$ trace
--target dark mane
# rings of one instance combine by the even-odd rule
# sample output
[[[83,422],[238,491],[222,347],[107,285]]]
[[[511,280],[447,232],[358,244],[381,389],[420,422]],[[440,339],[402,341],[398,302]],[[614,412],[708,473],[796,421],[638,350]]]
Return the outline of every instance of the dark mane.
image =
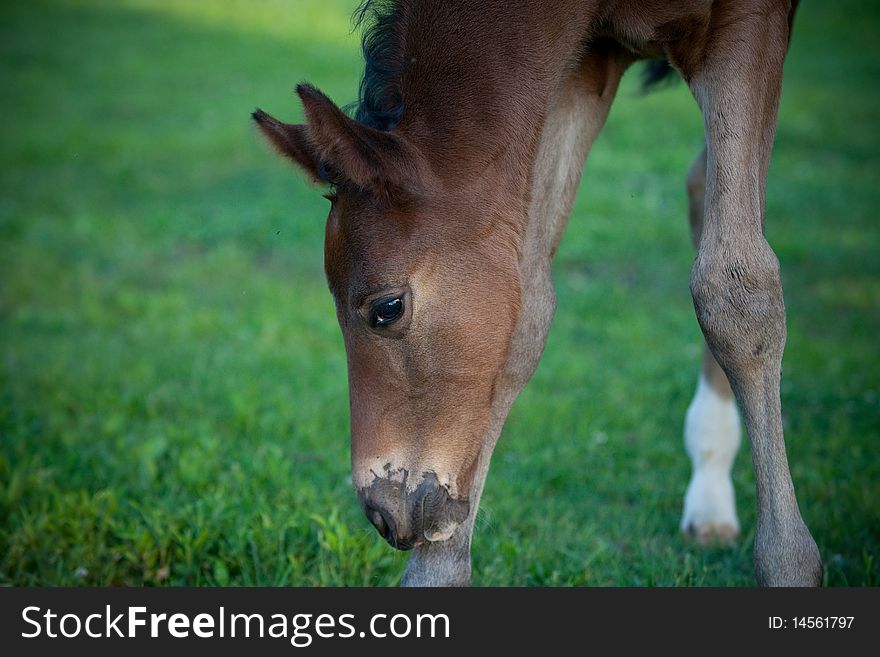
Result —
[[[362,49],[366,65],[359,86],[359,95],[354,111],[354,118],[371,127],[385,131],[392,130],[402,118],[404,105],[399,79],[403,68],[401,43],[398,29],[399,21],[399,9],[397,0],[363,0],[352,15],[354,29],[363,28]]]

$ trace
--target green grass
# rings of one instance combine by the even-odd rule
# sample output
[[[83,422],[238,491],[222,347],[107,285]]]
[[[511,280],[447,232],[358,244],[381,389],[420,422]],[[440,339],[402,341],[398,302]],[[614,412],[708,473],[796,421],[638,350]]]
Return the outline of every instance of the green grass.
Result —
[[[0,584],[317,585],[394,584],[406,557],[390,550],[362,516],[349,483],[347,387],[343,346],[322,272],[324,200],[260,141],[247,116],[255,104],[292,120],[301,112],[291,88],[306,77],[342,103],[353,99],[361,60],[347,21],[354,0],[243,1],[44,0],[0,5],[0,447]],[[742,448],[734,473],[745,535],[733,550],[699,550],[679,536],[677,525],[689,468],[681,443],[681,422],[697,376],[701,343],[687,287],[692,256],[685,216],[683,177],[701,142],[700,117],[683,84],[641,98],[631,72],[589,162],[570,228],[554,267],[560,305],[542,364],[513,409],[495,456],[473,542],[475,585],[750,585],[755,496],[748,447]],[[829,585],[877,585],[880,578],[880,256],[880,171],[878,10],[874,4],[814,0],[801,6],[790,56],[768,196],[768,237],[782,261],[789,319],[783,398],[788,447],[801,507],[823,553]]]

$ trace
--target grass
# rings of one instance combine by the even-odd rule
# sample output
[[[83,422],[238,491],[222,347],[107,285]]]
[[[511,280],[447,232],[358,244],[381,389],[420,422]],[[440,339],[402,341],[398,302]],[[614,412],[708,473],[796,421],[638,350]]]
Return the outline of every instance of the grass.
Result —
[[[247,118],[255,104],[290,119],[299,115],[291,87],[306,76],[342,103],[353,99],[361,59],[347,20],[354,0],[247,1],[37,0],[0,6],[0,420],[0,583],[26,585],[383,585],[397,583],[406,557],[390,550],[362,516],[349,483],[347,387],[343,346],[321,270],[325,202],[261,142]],[[475,585],[751,585],[755,517],[753,483],[747,445],[738,456],[734,477],[745,535],[733,550],[700,550],[681,538],[676,527],[689,468],[681,443],[681,423],[699,368],[699,334],[686,285],[692,257],[685,217],[683,177],[701,142],[699,114],[682,84],[640,98],[631,72],[591,157],[566,239],[554,267],[560,305],[542,364],[513,409],[494,458],[473,545]],[[823,553],[829,586],[880,584],[880,369],[877,336],[880,329],[880,171],[878,9],[872,4],[817,0],[803,5],[797,17],[768,192],[768,237],[782,261],[789,319],[783,398],[788,448],[801,507]]]

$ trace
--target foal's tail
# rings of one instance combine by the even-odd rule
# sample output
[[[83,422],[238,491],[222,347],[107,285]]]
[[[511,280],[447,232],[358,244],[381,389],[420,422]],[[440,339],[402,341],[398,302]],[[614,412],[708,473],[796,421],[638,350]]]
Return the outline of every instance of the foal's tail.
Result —
[[[673,80],[675,71],[666,59],[653,59],[646,62],[642,74],[642,79],[641,84],[642,92],[646,93],[667,83]],[[789,28],[788,37],[789,44],[790,44],[795,14],[800,0],[791,0],[791,4],[788,19]]]

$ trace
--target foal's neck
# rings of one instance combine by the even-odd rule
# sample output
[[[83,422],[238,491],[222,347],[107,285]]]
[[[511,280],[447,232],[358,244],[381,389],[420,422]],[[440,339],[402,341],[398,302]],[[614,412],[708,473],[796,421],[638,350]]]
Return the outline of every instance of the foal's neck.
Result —
[[[398,129],[419,145],[441,176],[453,179],[485,175],[487,169],[502,172],[511,186],[522,188],[530,174],[549,102],[561,78],[576,59],[583,39],[585,19],[580,25],[573,12],[561,6],[548,13],[545,3],[517,0],[462,0],[457,2],[399,3],[395,38],[402,74],[397,82],[405,106]]]

